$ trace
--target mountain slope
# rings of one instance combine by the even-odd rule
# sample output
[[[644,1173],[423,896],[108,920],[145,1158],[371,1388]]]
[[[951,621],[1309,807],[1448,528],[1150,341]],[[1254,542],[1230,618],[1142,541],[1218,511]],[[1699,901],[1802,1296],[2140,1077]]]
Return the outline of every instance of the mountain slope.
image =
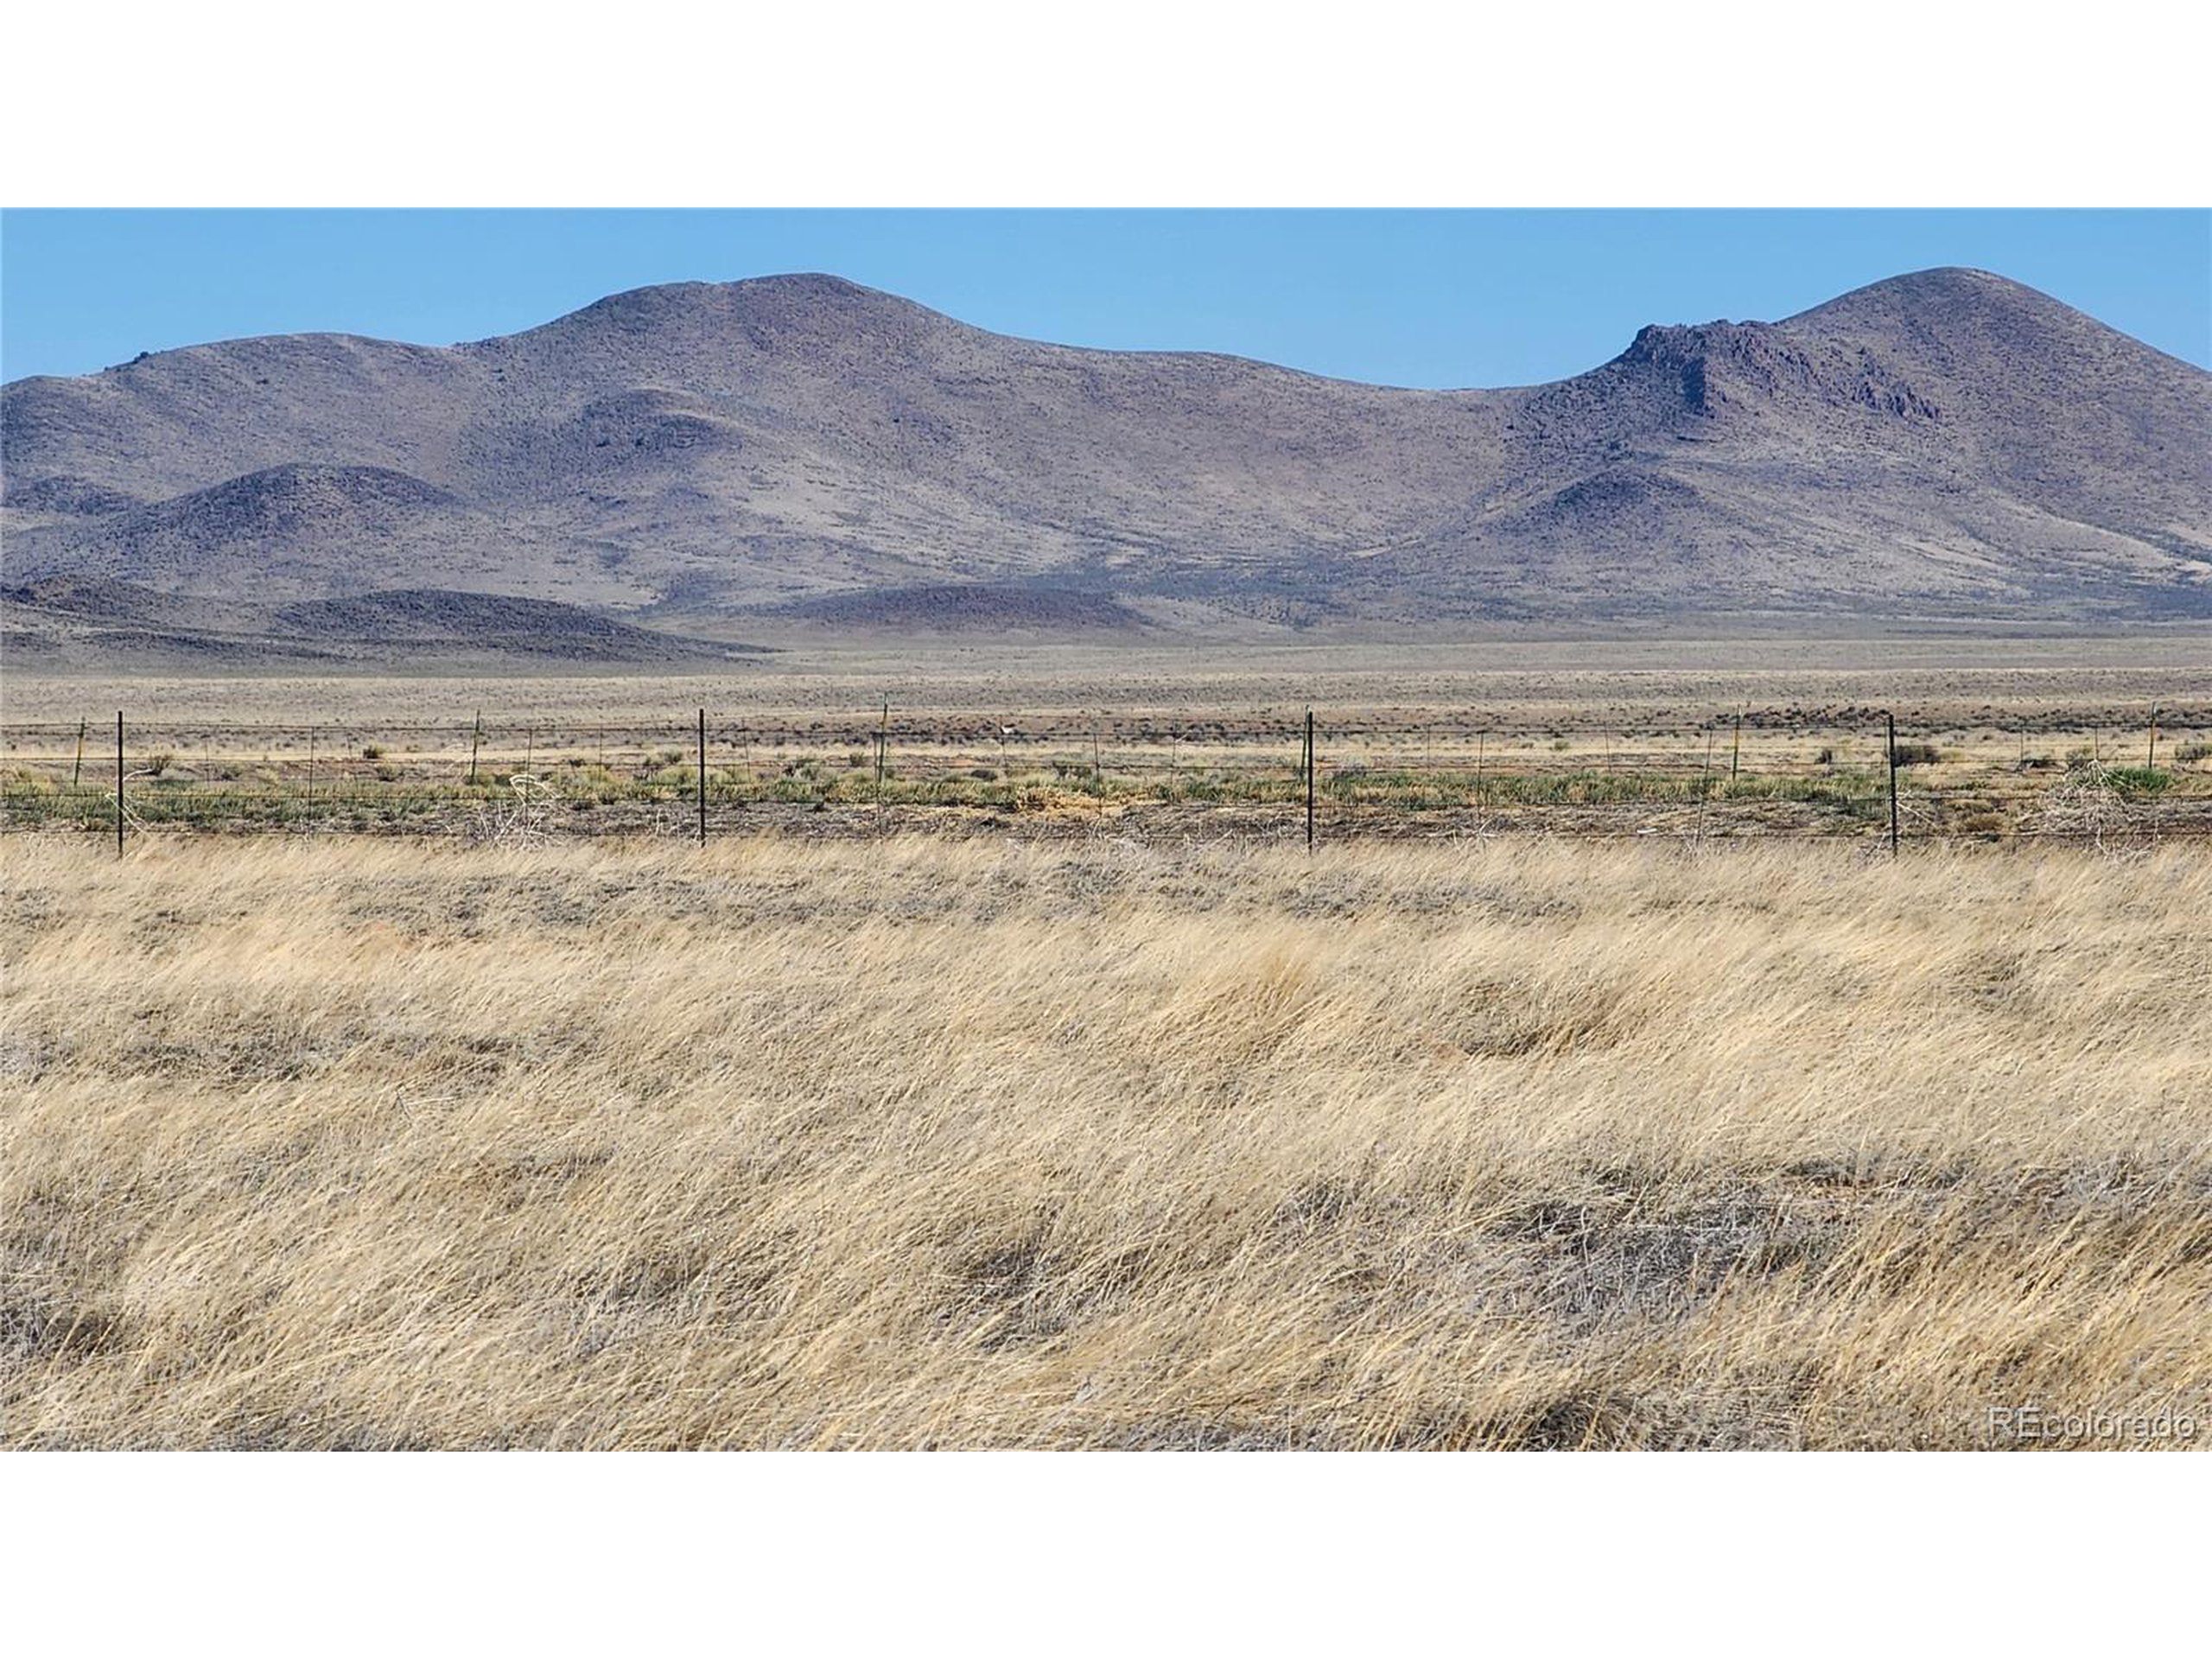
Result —
[[[2045,296],[1986,273],[1939,270],[1876,284],[1780,322],[1647,327],[1612,361],[1565,382],[1512,391],[1435,392],[1363,386],[1211,355],[1083,351],[992,335],[896,298],[822,276],[671,285],[615,296],[524,334],[438,350],[326,335],[225,342],[154,355],[95,376],[11,383],[1,410],[9,575],[81,575],[215,599],[255,592],[297,600],[424,587],[541,597],[687,627],[733,627],[753,617],[959,620],[968,583],[976,626],[1044,616],[1074,629],[1246,620],[1320,626],[1759,611],[2063,617],[2212,613],[2212,378]]]
[[[433,666],[449,671],[469,667],[723,668],[759,654],[756,647],[683,639],[550,601],[440,590],[391,590],[280,604],[200,598],[101,579],[53,577],[22,586],[0,586],[0,646],[10,664],[50,670],[213,668],[242,671]]]

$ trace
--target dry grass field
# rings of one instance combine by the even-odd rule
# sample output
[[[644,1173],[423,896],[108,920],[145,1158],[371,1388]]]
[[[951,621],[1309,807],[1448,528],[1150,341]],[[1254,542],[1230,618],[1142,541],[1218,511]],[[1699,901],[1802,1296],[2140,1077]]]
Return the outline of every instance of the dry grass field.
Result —
[[[1991,1408],[2187,1415],[2212,1436],[2211,863],[2199,848],[1926,847],[1893,863],[1861,842],[1595,845],[1537,839],[1294,850],[1243,843],[735,838],[704,849],[613,839],[515,848],[367,839],[145,836],[120,863],[92,837],[57,831],[7,836],[0,1209],[0,1440],[15,1447],[1974,1447],[1992,1444]]]
[[[1192,645],[976,643],[850,645],[817,638],[772,640],[772,652],[725,673],[263,675],[41,672],[19,663],[10,666],[0,722],[68,722],[129,706],[135,727],[157,736],[165,724],[317,721],[365,729],[435,717],[463,731],[474,710],[507,728],[686,717],[701,703],[722,716],[871,725],[884,698],[899,712],[1109,715],[1198,709],[1252,718],[1282,717],[1308,704],[1348,715],[1393,710],[1420,724],[1448,724],[1481,710],[1506,723],[1592,725],[1643,719],[1681,726],[1745,705],[1893,707],[1915,727],[1964,730],[1978,717],[2003,713],[2008,724],[2133,727],[2153,703],[2204,705],[2212,696],[2212,626],[2192,624],[2084,638],[2010,633],[1821,639],[1793,632],[1764,638],[1691,639],[1668,629],[1643,639],[1496,639],[1463,642]]]

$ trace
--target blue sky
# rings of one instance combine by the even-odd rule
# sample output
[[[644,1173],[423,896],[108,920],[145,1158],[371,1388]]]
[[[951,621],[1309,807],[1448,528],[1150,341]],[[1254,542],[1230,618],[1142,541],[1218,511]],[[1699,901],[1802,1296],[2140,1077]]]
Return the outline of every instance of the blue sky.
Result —
[[[1420,386],[1508,385],[1575,374],[1617,353],[1643,322],[1778,318],[1883,276],[1939,264],[1978,265],[2035,286],[2177,356],[2212,367],[2212,213],[2092,211],[1372,212],[192,211],[10,212],[0,217],[0,376],[87,372],[149,350],[248,334],[330,329],[438,345],[515,331],[627,287],[804,270],[832,271],[1003,333],[1093,346],[1219,350],[1349,378]]]

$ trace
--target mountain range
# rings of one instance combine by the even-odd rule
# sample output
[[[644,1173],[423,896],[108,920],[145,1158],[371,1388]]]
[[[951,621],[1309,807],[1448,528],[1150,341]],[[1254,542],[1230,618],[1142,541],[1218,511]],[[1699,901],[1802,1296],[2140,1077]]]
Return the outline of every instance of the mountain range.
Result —
[[[1355,385],[1227,356],[1077,349],[1000,336],[825,275],[661,286],[617,295],[524,333],[442,348],[326,334],[238,340],[152,353],[90,376],[18,379],[0,391],[8,639],[19,652],[52,647],[60,617],[130,616],[131,626],[284,639],[343,601],[404,644],[411,618],[453,631],[579,628],[618,653],[639,633],[731,639],[784,632],[1363,632],[1507,623],[1968,618],[2092,624],[2212,614],[2212,377],[2031,289],[1982,271],[1943,268],[1880,282],[1780,321],[1646,327],[1612,360],[1566,381],[1507,390],[1419,391]]]

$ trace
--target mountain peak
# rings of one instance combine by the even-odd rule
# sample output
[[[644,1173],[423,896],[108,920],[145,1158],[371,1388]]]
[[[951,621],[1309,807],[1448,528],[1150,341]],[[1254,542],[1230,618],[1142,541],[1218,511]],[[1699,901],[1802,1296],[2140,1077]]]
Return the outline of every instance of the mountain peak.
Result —
[[[852,315],[872,310],[904,315],[921,312],[922,308],[891,295],[825,272],[779,273],[728,282],[685,281],[645,286],[607,296],[526,334],[597,326],[634,333],[691,321],[752,322],[791,321],[811,316]]]
[[[1632,363],[1673,363],[1693,356],[1716,353],[1739,354],[1757,350],[1770,332],[1771,325],[1756,322],[1714,321],[1695,325],[1649,324],[1640,328],[1629,346],[1616,361]]]
[[[1969,267],[1945,266],[1903,274],[1862,286],[1784,320],[1783,326],[1872,316],[1896,320],[1915,317],[1933,321],[1975,314],[2005,314],[2046,318],[2082,316],[2050,295],[1994,273]]]

